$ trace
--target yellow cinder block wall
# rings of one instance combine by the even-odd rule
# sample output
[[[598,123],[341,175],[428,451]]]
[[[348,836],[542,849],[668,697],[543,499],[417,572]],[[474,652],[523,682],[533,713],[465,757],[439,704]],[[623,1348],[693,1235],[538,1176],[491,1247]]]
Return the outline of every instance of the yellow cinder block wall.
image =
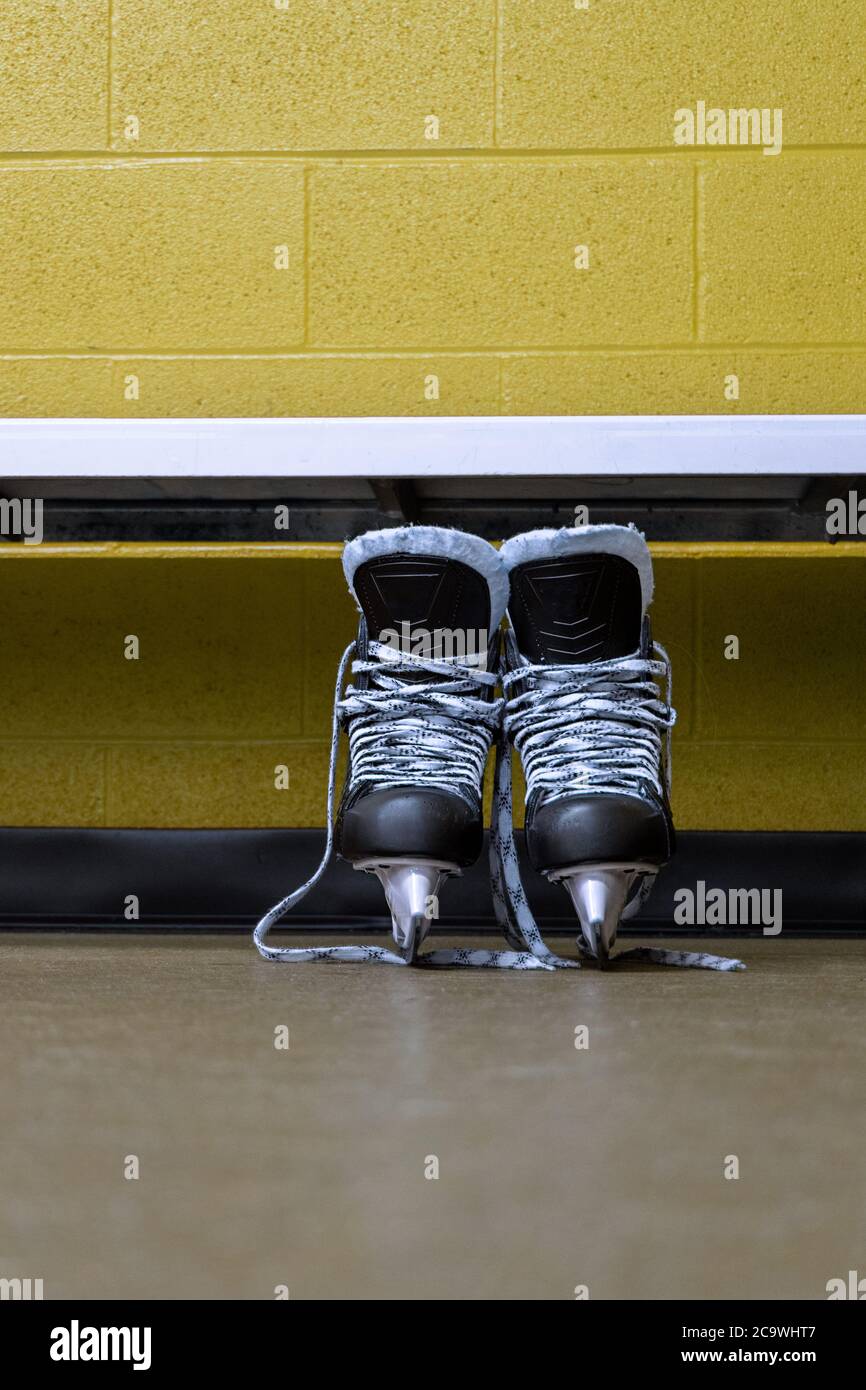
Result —
[[[4,614],[3,723],[0,733],[0,825],[231,827],[323,825],[333,682],[339,657],[355,633],[355,609],[346,592],[337,546],[271,545],[42,545],[0,544],[0,600]],[[678,721],[674,741],[674,809],[681,829],[866,830],[866,709],[861,664],[852,659],[852,614],[866,611],[866,546],[655,545],[654,631],[672,655]],[[277,790],[273,775],[278,764],[289,768],[289,789]],[[726,638],[739,636],[739,660],[725,659]],[[139,660],[125,659],[125,638],[139,638]]]
[[[866,399],[866,6],[847,0],[654,0],[587,0],[450,0],[5,0],[0,13],[0,412],[10,415],[255,415],[863,411]],[[674,112],[701,102],[711,106],[783,110],[783,151],[775,158],[753,148],[675,147]],[[575,268],[575,247],[588,247],[589,267]],[[739,378],[736,400],[725,380]]]

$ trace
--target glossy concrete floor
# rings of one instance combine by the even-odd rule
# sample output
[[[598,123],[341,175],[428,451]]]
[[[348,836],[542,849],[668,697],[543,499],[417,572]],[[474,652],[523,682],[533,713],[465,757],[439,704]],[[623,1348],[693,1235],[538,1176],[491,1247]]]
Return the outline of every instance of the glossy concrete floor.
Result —
[[[260,960],[244,937],[0,936],[3,1065],[0,1119],[0,1276],[42,1278],[46,1297],[270,1298],[285,1284],[292,1299],[571,1299],[582,1284],[593,1298],[824,1297],[827,1279],[866,1268],[866,941],[739,941],[730,944],[751,966],[747,973],[719,974],[633,965],[611,973],[417,972],[380,966],[277,966]],[[588,1027],[589,1049],[575,1049],[575,1028]],[[289,1028],[289,1050],[273,1045],[282,1025]],[[739,1179],[725,1178],[731,1155],[739,1161]],[[132,1155],[138,1159],[139,1179],[124,1177]]]

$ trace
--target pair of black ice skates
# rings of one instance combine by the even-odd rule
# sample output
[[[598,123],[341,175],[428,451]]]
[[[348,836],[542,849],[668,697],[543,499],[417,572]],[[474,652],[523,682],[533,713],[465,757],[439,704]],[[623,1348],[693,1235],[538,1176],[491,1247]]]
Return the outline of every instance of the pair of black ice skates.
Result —
[[[581,956],[608,965],[620,921],[638,911],[675,846],[669,800],[670,736],[675,717],[670,701],[670,665],[665,651],[653,643],[648,615],[653,589],[652,559],[642,535],[632,527],[602,525],[528,532],[495,547],[469,533],[438,527],[414,526],[368,532],[344,546],[343,568],[361,615],[358,638],[344,653],[337,677],[328,797],[328,838],[324,858],[314,877],[274,907],[256,927],[255,941],[263,956],[285,960],[381,960],[389,963],[555,969],[578,965],[551,952],[541,938],[523,889],[512,830],[511,745],[519,752],[526,782],[525,841],[532,868],[566,889],[579,919]],[[396,952],[377,946],[273,947],[265,944],[266,933],[320,880],[334,849],[355,868],[378,875],[390,909]],[[436,914],[441,884],[478,860],[483,840],[482,785],[488,754],[496,741],[497,759],[490,847],[493,906],[511,950],[438,950],[419,952]],[[740,964],[713,956],[649,949],[626,953],[665,963],[731,969]],[[339,810],[333,817],[336,757],[341,728],[349,738],[349,765]],[[343,689],[350,660],[354,683]]]

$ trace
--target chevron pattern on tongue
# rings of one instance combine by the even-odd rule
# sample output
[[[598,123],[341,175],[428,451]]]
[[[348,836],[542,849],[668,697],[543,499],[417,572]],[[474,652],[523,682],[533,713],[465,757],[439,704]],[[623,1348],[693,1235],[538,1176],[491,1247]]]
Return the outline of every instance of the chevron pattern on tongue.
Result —
[[[531,561],[512,570],[509,614],[521,654],[534,664],[577,664],[629,655],[640,647],[643,614],[640,578],[636,567],[618,555],[582,553],[553,559]]]
[[[444,596],[442,591],[446,578],[446,562],[397,557],[372,563],[368,573],[369,583],[375,594],[375,600],[371,607],[390,617],[394,626],[406,621],[413,627],[429,627],[431,616],[441,607]]]
[[[384,632],[395,633],[413,649],[416,641],[428,633],[433,651],[442,650],[445,657],[460,653],[459,634],[463,635],[463,651],[483,650],[495,634],[490,633],[490,596],[486,578],[459,561],[443,557],[396,553],[373,558],[358,567],[353,578],[354,588],[366,622],[368,639],[379,642]],[[456,647],[448,634],[458,636]]]

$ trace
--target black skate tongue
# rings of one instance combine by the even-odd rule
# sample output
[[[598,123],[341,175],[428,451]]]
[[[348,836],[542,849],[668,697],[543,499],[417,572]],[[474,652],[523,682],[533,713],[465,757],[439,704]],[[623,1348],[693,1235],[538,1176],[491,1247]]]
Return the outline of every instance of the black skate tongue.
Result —
[[[628,655],[641,648],[643,631],[642,600],[640,578],[636,567],[620,556],[606,554],[579,555],[529,562],[512,570],[509,615],[521,654],[534,664],[574,664],[613,659]]]
[[[379,642],[402,655],[463,663],[487,652],[496,635],[489,632],[490,600],[486,578],[459,561],[443,557],[396,553],[374,558],[357,567],[352,583],[364,616],[367,640]],[[432,677],[424,671],[405,678],[429,681]]]

